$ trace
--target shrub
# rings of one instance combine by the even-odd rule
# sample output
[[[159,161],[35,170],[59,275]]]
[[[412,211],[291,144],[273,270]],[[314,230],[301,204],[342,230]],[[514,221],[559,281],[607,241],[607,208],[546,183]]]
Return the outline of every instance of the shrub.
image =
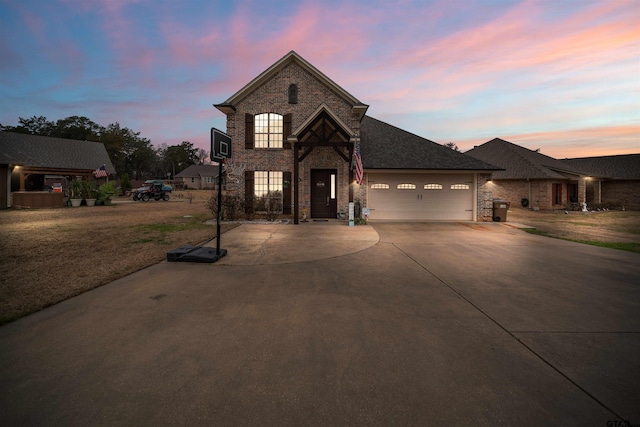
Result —
[[[278,191],[272,191],[274,192],[269,192],[265,195],[255,199],[255,212],[265,213],[267,221],[275,221],[282,212],[283,207],[282,196],[282,192]]]
[[[128,191],[132,189],[132,185],[130,181],[129,175],[126,173],[124,173],[121,177],[121,187],[123,191]]]
[[[103,201],[110,200],[110,198],[118,193],[120,189],[116,185],[116,181],[110,181],[99,186],[98,191],[98,199]]]
[[[244,209],[244,204],[242,196],[232,195],[223,195],[221,202],[221,220],[233,221],[239,218]],[[213,214],[214,218],[218,218],[218,196],[217,191],[214,191],[207,202],[207,207]]]
[[[83,181],[79,179],[76,178],[71,181],[70,186],[70,198],[73,199],[80,199],[82,198],[82,194],[84,187]]]
[[[86,181],[82,181],[82,197],[85,199],[92,199],[96,198],[97,191],[96,184],[93,180],[88,180]]]

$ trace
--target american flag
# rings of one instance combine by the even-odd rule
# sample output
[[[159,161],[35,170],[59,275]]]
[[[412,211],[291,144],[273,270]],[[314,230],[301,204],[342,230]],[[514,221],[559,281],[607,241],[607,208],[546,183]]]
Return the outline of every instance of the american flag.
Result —
[[[105,168],[105,165],[102,165],[102,166],[94,171],[93,172],[94,176],[97,178],[103,177],[107,177],[108,175],[108,174]]]
[[[364,177],[362,161],[360,153],[359,144],[357,141],[355,144],[354,154],[355,172],[355,178],[358,185],[362,185],[363,183]]]

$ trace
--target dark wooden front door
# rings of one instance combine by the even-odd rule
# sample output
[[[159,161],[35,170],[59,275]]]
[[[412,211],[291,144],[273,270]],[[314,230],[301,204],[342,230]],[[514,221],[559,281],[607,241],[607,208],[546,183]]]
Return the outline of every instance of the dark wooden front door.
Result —
[[[336,183],[336,170],[320,169],[311,169],[311,218],[336,218],[337,214]]]

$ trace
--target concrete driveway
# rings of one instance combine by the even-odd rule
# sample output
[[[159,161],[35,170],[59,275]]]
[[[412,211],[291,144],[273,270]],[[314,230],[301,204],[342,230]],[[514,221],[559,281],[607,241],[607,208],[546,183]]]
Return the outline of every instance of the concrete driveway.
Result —
[[[245,226],[223,235],[222,245],[230,253],[217,264],[161,263],[0,328],[0,418],[4,425],[462,425],[603,425],[621,418],[640,425],[640,255],[529,235],[504,223],[381,223],[350,228],[341,223],[262,226]]]

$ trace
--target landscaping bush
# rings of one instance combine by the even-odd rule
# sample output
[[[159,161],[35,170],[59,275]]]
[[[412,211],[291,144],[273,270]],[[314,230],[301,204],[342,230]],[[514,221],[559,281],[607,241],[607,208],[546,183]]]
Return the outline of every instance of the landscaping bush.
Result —
[[[255,213],[263,213],[268,221],[275,221],[282,212],[283,206],[282,196],[282,192],[278,191],[272,191],[274,192],[269,192],[265,195],[255,199]]]
[[[235,195],[223,195],[221,202],[221,220],[231,221],[238,220],[244,209],[244,201],[242,197]],[[207,202],[207,207],[213,214],[214,218],[218,218],[218,196],[217,191],[214,191]]]
[[[132,185],[130,181],[129,175],[125,172],[121,177],[121,182],[120,186],[123,192],[129,191],[132,189]]]

